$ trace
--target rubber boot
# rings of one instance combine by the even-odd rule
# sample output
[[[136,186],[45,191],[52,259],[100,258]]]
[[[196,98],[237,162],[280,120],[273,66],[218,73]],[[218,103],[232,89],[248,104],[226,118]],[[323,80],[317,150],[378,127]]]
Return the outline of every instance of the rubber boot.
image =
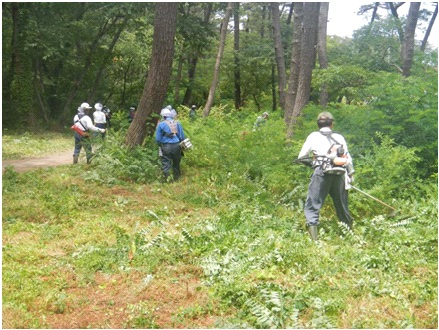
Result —
[[[307,227],[308,231],[312,239],[312,240],[317,241],[318,239],[318,229],[316,225],[310,225],[308,226]]]
[[[87,159],[87,164],[91,164],[92,159],[94,156],[94,154],[92,154],[88,156]]]
[[[78,155],[74,155],[73,158],[73,164],[77,164],[78,162],[79,156]]]

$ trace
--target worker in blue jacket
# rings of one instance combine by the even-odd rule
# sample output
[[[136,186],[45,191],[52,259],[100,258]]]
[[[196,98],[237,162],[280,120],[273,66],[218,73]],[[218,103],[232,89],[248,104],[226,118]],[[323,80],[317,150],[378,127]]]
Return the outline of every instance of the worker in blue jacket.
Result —
[[[170,109],[164,108],[160,113],[163,119],[157,126],[155,135],[156,141],[160,148],[159,153],[161,159],[163,172],[165,181],[169,182],[173,179],[175,181],[179,179],[181,174],[180,165],[182,154],[182,150],[180,144],[185,138],[183,128],[180,122],[174,119],[174,114]],[[170,178],[171,171],[172,167],[172,179]]]

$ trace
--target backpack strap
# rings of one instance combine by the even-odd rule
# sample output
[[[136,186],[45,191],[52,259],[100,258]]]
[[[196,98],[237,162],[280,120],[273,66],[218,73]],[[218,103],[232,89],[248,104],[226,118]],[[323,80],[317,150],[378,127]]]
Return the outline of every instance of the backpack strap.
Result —
[[[170,137],[177,136],[180,141],[182,140],[178,134],[178,121],[172,120],[165,120],[166,123],[169,127],[171,131],[171,134],[164,134],[168,137]]]
[[[333,137],[332,136],[333,133],[337,133],[332,131],[326,132],[319,131],[320,133],[328,138],[328,141],[332,142],[331,141],[331,140],[335,142],[336,144],[340,144],[341,146],[341,143],[340,143]]]
[[[333,146],[336,145],[343,145],[337,141],[332,135],[334,133],[333,131],[325,132],[319,131],[321,134],[327,137],[328,141],[330,144],[330,148],[329,148],[327,153],[329,154],[330,153]]]
[[[86,133],[88,131],[88,128],[87,130],[83,124],[82,125],[81,118],[85,115],[83,114],[78,114],[78,118],[80,118],[76,121],[75,122],[75,123],[80,122],[78,123],[80,124]]]

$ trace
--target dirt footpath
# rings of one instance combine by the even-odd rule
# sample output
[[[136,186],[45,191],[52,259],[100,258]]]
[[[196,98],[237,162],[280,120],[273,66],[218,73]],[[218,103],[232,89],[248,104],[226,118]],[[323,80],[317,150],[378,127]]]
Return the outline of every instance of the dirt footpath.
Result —
[[[67,151],[63,151],[58,154],[51,155],[38,157],[15,159],[2,160],[2,173],[4,173],[6,167],[12,166],[15,172],[23,172],[37,168],[42,168],[54,166],[72,164],[73,162],[73,150],[69,150]]]

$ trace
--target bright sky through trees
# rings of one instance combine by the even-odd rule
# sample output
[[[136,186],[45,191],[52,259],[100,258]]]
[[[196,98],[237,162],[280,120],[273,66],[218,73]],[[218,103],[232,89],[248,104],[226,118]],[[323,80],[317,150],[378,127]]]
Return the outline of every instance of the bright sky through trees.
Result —
[[[343,37],[352,37],[353,31],[358,29],[367,24],[368,24],[371,14],[365,15],[357,15],[358,10],[363,5],[370,4],[373,2],[363,1],[330,1],[329,9],[327,33],[329,35],[335,35]],[[428,41],[437,48],[439,44],[439,31],[438,22],[435,22]],[[422,40],[428,23],[423,23],[422,26],[423,30],[418,28],[416,36],[416,40]],[[409,7],[409,3],[406,3],[398,9],[398,15],[407,15]],[[434,7],[433,3],[427,3],[423,2],[421,5],[421,9],[428,9],[433,11]],[[384,9],[379,9],[378,13],[384,16],[387,14]]]

